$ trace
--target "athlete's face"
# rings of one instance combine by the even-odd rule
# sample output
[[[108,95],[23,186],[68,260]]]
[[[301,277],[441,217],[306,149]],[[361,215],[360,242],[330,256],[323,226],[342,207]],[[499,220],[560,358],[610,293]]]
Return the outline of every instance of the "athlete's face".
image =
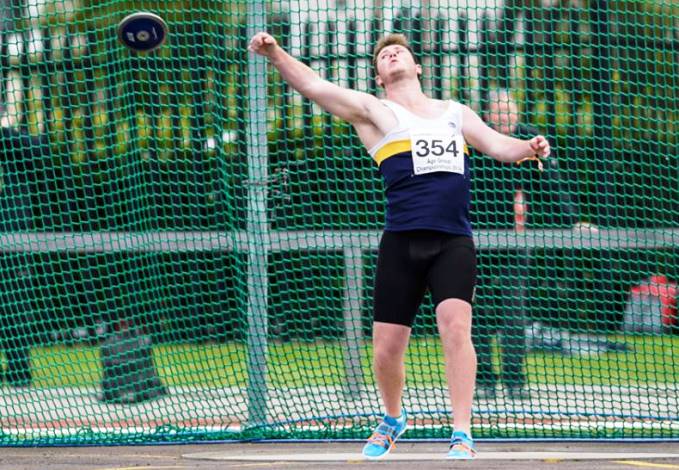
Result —
[[[393,44],[383,48],[377,57],[377,70],[378,74],[376,80],[379,86],[384,86],[384,84],[397,80],[403,77],[413,76],[417,77],[422,73],[421,66],[415,63],[415,59],[406,47],[397,44]]]
[[[518,110],[516,105],[512,102],[498,102],[490,104],[488,115],[488,124],[499,132],[506,135],[510,135],[514,132],[519,120]]]

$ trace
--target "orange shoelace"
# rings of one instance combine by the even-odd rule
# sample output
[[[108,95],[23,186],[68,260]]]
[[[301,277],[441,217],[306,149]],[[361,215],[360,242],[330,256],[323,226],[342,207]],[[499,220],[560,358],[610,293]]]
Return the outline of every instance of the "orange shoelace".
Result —
[[[462,442],[457,442],[451,446],[451,449],[457,451],[466,452],[470,454],[471,456],[475,456],[476,455],[476,451],[474,449]]]
[[[390,448],[395,449],[395,444],[391,436],[387,434],[383,434],[375,432],[370,437],[368,440],[368,443],[380,445],[386,448]],[[385,442],[389,444],[389,446],[385,446]]]
[[[542,160],[537,156],[530,156],[532,157],[527,157],[520,160],[515,163],[519,165],[527,161],[537,161],[538,168],[541,173],[544,169],[544,166]]]

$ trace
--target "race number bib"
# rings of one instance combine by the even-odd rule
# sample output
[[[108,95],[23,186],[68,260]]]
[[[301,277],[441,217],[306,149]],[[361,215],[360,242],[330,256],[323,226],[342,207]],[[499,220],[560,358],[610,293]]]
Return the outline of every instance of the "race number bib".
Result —
[[[413,129],[411,132],[411,143],[414,174],[418,175],[436,172],[450,172],[464,174],[465,167],[464,152],[465,145],[463,135],[450,136],[450,129]]]

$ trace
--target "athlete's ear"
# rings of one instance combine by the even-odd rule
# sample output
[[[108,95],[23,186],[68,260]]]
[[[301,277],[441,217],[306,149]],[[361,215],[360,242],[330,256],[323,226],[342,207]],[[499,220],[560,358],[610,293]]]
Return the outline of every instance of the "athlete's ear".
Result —
[[[419,78],[421,76],[423,72],[422,70],[422,66],[420,64],[416,64],[416,72]]]
[[[383,82],[380,76],[378,74],[375,78],[376,83],[379,87],[383,87]]]

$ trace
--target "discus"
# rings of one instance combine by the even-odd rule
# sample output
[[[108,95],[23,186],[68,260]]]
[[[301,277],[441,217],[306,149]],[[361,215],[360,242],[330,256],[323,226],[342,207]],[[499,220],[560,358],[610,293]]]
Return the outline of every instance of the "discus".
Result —
[[[118,24],[117,31],[119,40],[128,48],[137,52],[141,52],[145,53],[153,51],[163,45],[167,38],[168,32],[168,27],[165,21],[158,15],[148,12],[137,12],[127,16]]]

